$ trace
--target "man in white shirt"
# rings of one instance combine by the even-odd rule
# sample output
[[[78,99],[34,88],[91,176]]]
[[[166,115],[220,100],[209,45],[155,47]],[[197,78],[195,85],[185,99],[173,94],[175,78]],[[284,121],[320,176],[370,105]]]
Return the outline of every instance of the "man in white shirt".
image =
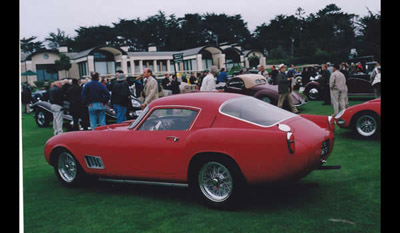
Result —
[[[214,77],[218,74],[218,70],[217,66],[213,66],[210,68],[210,72],[203,78],[201,88],[200,86],[200,91],[217,91],[216,88],[215,78]]]

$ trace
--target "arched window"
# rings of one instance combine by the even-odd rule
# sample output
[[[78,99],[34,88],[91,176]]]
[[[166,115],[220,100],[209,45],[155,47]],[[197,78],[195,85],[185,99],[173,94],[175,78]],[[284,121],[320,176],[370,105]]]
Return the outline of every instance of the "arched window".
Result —
[[[96,61],[114,61],[114,55],[107,51],[97,50],[99,51],[97,51],[93,53],[94,59]]]
[[[93,52],[95,67],[95,71],[101,74],[114,74],[116,69],[115,68],[115,64],[114,55],[111,53],[107,51],[102,50],[98,50],[94,52]]]

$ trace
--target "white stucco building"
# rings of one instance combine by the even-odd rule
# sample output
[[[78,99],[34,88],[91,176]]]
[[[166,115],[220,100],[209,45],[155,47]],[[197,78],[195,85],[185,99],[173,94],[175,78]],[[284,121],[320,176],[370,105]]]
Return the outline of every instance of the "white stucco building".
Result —
[[[74,78],[81,78],[88,77],[91,71],[99,72],[103,76],[108,76],[113,78],[116,70],[122,70],[127,76],[135,76],[143,73],[144,68],[151,68],[156,75],[162,75],[168,73],[180,72],[181,74],[195,72],[199,72],[210,69],[213,64],[220,68],[224,67],[230,70],[234,63],[242,67],[251,68],[255,67],[259,64],[266,66],[266,59],[264,54],[260,51],[242,51],[239,46],[225,44],[218,47],[210,45],[203,46],[180,51],[157,51],[156,46],[149,46],[148,51],[138,52],[129,52],[127,46],[117,47],[104,45],[78,52],[68,52],[68,47],[61,47],[57,50],[46,50],[30,54],[21,54],[21,73],[31,70],[37,73],[37,76],[29,78],[29,82],[55,80],[63,79],[67,77]],[[59,59],[60,52],[69,57],[72,67],[68,70],[56,71],[55,61]],[[173,54],[183,54],[183,61],[178,63],[174,63],[173,58]]]

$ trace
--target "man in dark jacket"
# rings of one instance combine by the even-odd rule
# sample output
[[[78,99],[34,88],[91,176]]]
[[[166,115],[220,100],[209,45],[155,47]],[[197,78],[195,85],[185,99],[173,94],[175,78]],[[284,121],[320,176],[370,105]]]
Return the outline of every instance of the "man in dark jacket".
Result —
[[[277,85],[277,74],[279,73],[277,69],[276,71],[276,67],[273,65],[271,68],[271,73],[270,73],[272,81],[272,85]]]
[[[23,89],[22,96],[22,104],[26,105],[25,106],[25,113],[30,113],[30,105],[32,98],[32,93],[30,87],[31,86],[27,83],[25,84],[23,84],[22,91]]]
[[[86,84],[82,90],[81,97],[83,101],[88,107],[90,122],[91,129],[94,130],[97,126],[97,122],[101,126],[106,125],[105,110],[105,104],[109,101],[110,97],[109,91],[104,85],[99,82],[99,73],[95,72],[91,72],[91,79],[93,80]]]
[[[126,121],[126,115],[127,109],[129,105],[129,99],[130,93],[128,84],[125,82],[126,78],[124,74],[119,73],[117,77],[117,81],[112,87],[111,101],[113,108],[116,112],[117,118],[117,123],[122,123],[120,122]]]
[[[180,83],[177,79],[177,76],[174,74],[172,77],[171,86],[172,94],[178,94],[180,93],[180,89],[179,87]]]
[[[330,91],[329,84],[330,73],[328,69],[327,71],[327,67],[326,64],[322,64],[321,69],[321,76],[319,80],[322,95],[323,99],[324,100],[323,105],[330,105],[331,103]]]
[[[298,109],[294,106],[291,94],[291,88],[292,78],[290,77],[286,77],[285,70],[286,72],[286,65],[282,64],[280,65],[279,66],[279,73],[277,74],[278,90],[279,96],[278,103],[278,107],[282,108],[283,105],[285,101],[286,101],[290,108],[292,112],[297,113],[298,113]]]
[[[73,79],[72,81],[72,85],[67,89],[66,94],[70,104],[69,111],[73,118],[74,125],[73,126],[73,130],[79,130],[79,119],[81,119],[81,125],[85,131],[86,130],[88,129],[88,117],[87,110],[85,107],[81,98],[82,87],[79,85],[79,81],[77,79]]]
[[[49,90],[49,100],[51,104],[51,108],[53,115],[53,123],[54,135],[57,135],[62,133],[63,131],[63,127],[62,129],[63,123],[63,110],[64,98],[64,94],[61,88],[62,88],[62,83],[61,81],[57,81],[52,83],[51,82],[51,87]]]

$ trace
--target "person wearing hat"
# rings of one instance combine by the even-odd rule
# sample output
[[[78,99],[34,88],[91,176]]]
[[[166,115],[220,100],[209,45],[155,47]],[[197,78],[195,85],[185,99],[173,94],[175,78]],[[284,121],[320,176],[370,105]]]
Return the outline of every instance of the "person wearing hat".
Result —
[[[117,76],[116,83],[112,86],[111,95],[111,103],[116,113],[117,119],[117,123],[120,123],[126,120],[126,117],[127,109],[129,105],[129,99],[130,93],[128,84],[127,84],[125,75],[122,73],[118,73]]]
[[[298,113],[298,109],[294,106],[291,94],[291,86],[292,80],[291,82],[291,77],[287,77],[285,73],[286,69],[286,65],[282,64],[278,65],[279,73],[277,74],[278,90],[279,95],[278,102],[278,107],[282,108],[283,105],[285,101],[286,101],[290,108],[292,112],[297,113]]]

